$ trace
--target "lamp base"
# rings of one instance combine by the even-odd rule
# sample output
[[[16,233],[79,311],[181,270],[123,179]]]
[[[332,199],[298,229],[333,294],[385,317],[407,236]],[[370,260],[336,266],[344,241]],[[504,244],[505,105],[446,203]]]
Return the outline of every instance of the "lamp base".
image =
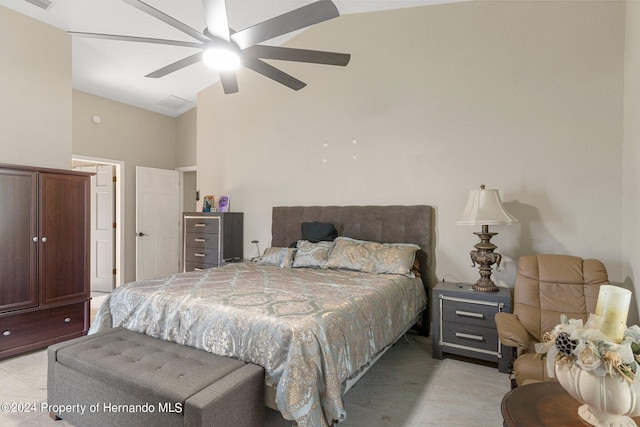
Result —
[[[476,283],[472,285],[472,289],[476,291],[483,292],[497,292],[500,290],[498,286],[490,279],[484,278],[480,278]]]
[[[499,269],[502,256],[498,253],[492,252],[498,247],[489,241],[494,236],[499,233],[488,232],[488,226],[483,225],[482,232],[473,232],[482,240],[477,244],[473,246],[477,249],[469,253],[472,261],[472,266],[479,265],[479,272],[481,277],[472,287],[474,290],[482,292],[499,292],[499,287],[491,280],[492,266],[495,263]]]

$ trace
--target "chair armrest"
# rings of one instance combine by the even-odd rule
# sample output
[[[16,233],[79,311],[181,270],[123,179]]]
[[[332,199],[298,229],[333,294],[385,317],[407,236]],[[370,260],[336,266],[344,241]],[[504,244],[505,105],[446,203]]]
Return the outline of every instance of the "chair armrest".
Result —
[[[511,313],[505,313],[501,312],[495,314],[495,321],[499,338],[502,344],[506,346],[516,347],[522,350],[528,348],[530,345],[530,340],[529,335],[525,328],[519,321],[516,315]]]

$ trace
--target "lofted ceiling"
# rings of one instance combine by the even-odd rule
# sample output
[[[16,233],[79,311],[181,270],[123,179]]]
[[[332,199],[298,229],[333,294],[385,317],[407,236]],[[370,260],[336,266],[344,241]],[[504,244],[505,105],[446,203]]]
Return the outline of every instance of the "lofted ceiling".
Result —
[[[74,37],[72,43],[72,80],[74,89],[174,117],[196,106],[197,93],[218,81],[218,73],[200,62],[158,79],[144,78],[146,74],[196,52],[193,48]],[[194,42],[189,36],[125,3],[121,0],[32,0],[51,2],[51,6],[45,10],[26,0],[0,0],[0,5],[67,31],[101,33],[188,41]],[[229,26],[236,31],[313,2],[309,0],[227,0]],[[148,4],[200,31],[205,28],[201,0],[143,0]],[[341,14],[358,13],[451,2],[457,0],[333,0]],[[264,44],[277,45],[287,39],[282,37]]]

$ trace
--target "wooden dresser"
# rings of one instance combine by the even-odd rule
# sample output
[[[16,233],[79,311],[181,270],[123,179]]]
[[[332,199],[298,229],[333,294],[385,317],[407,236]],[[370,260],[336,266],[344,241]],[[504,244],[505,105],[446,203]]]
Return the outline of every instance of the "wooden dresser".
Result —
[[[89,276],[90,272],[90,174],[78,172],[0,164],[0,287],[0,359],[86,334],[89,326],[90,294]]]
[[[240,261],[243,257],[243,213],[234,212],[220,213],[184,212],[183,217],[183,268],[185,272],[220,266],[229,261]]]

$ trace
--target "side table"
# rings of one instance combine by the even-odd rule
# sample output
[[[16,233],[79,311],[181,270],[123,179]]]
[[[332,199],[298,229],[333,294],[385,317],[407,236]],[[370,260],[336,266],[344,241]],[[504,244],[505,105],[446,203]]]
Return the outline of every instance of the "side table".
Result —
[[[582,404],[568,394],[557,381],[534,383],[518,387],[505,394],[501,404],[501,410],[504,422],[503,427],[584,427],[589,425],[578,415],[578,409]],[[640,425],[640,417],[633,417],[636,424]]]
[[[505,373],[510,371],[511,348],[502,346],[498,338],[494,317],[497,312],[511,312],[511,291],[506,288],[501,288],[499,292],[479,292],[474,290],[470,284],[446,282],[440,282],[433,288],[432,297],[433,305],[432,309],[433,339],[433,358],[442,359],[444,352],[498,363],[499,371]]]

